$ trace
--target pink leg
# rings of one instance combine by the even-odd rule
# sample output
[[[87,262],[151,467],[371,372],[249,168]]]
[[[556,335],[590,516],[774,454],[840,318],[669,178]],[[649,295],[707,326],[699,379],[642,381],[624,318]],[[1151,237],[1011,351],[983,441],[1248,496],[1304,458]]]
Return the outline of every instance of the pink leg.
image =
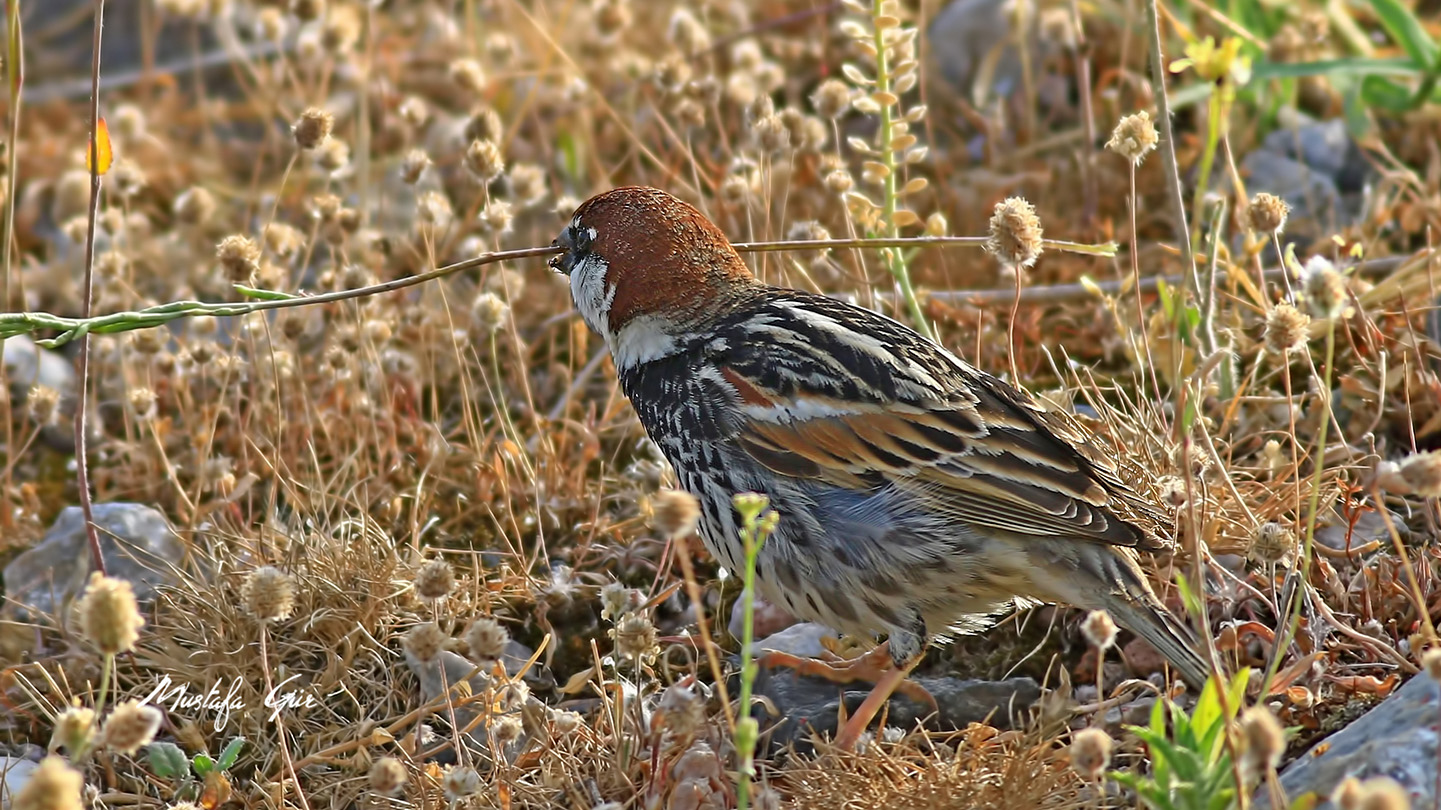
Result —
[[[904,681],[911,670],[919,661],[919,655],[916,660],[904,667],[894,667],[888,670],[876,681],[873,689],[858,708],[849,718],[834,740],[835,745],[843,750],[853,750],[856,743],[874,718],[899,685]]]

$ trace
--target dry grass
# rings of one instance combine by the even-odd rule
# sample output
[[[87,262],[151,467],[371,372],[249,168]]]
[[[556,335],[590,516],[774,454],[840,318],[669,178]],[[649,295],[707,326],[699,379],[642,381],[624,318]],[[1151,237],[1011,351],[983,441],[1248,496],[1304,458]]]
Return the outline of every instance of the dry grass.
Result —
[[[488,807],[719,807],[733,798],[731,737],[690,602],[649,520],[649,500],[668,476],[618,389],[603,346],[572,313],[567,286],[537,261],[340,304],[92,338],[92,481],[98,500],[152,503],[172,518],[191,550],[151,610],[135,654],[120,658],[112,700],[144,697],[162,674],[201,689],[238,682],[245,710],[217,732],[210,714],[173,712],[166,730],[189,753],[250,740],[230,777],[234,801],[247,807],[433,806],[447,800],[437,755],[455,758],[453,717],[482,729],[462,757],[481,779],[466,803]],[[850,111],[834,123],[815,117],[808,100],[823,78],[870,57],[838,28],[844,7],[794,3],[488,2],[367,5],[331,0],[327,16],[305,25],[272,3],[234,0],[225,15],[247,39],[277,22],[289,30],[279,54],[231,56],[229,72],[179,72],[104,93],[120,163],[105,180],[95,264],[97,313],[183,299],[237,300],[232,282],[318,293],[398,278],[492,249],[548,244],[579,198],[624,182],[657,184],[700,206],[736,241],[858,234],[865,211],[839,194],[843,181],[877,199],[847,138],[874,138],[875,117]],[[990,372],[1009,372],[1054,402],[1088,404],[1093,426],[1181,516],[1178,553],[1156,563],[1157,584],[1204,569],[1210,627],[1225,666],[1266,666],[1274,649],[1284,574],[1297,555],[1242,564],[1268,523],[1305,537],[1311,481],[1319,482],[1321,541],[1311,575],[1322,613],[1307,614],[1268,703],[1309,742],[1416,670],[1416,654],[1441,603],[1436,502],[1378,485],[1377,465],[1441,445],[1441,349],[1424,328],[1439,293],[1431,235],[1441,223],[1441,122],[1432,106],[1378,129],[1370,154],[1380,173],[1359,223],[1300,252],[1398,259],[1384,275],[1349,275],[1343,316],[1312,321],[1307,346],[1281,359],[1263,349],[1269,297],[1254,289],[1264,239],[1221,250],[1214,327],[1231,342],[1236,393],[1221,397],[1214,358],[1180,342],[1152,296],[1141,325],[1132,293],[1051,300],[1010,312],[1010,301],[978,307],[923,291],[1010,287],[981,252],[927,251],[910,256],[910,270],[943,343]],[[939,213],[952,233],[981,234],[995,202],[1018,195],[1034,202],[1048,237],[1129,241],[1129,166],[1085,142],[1079,105],[1065,96],[1018,114],[1015,102],[971,106],[927,67],[903,103],[932,105],[911,131],[932,154],[905,171],[930,185],[903,202],[922,219]],[[856,755],[783,756],[762,766],[761,777],[793,807],[1093,807],[1101,800],[1066,766],[1064,729],[1075,706],[1095,702],[1094,686],[1058,693],[1047,722],[1027,731],[916,732]],[[5,283],[11,308],[75,314],[83,256],[86,124],[79,101],[52,100],[24,108],[15,149],[17,258]],[[8,720],[0,725],[0,745],[46,744],[57,708],[94,701],[102,661],[63,618],[2,626]],[[0,532],[8,549],[27,548],[77,492],[64,455],[36,441],[45,416],[14,400],[0,498]],[[434,620],[460,654],[467,624],[491,615],[538,655],[523,676],[483,671],[448,698],[426,704],[401,637]],[[1074,612],[1044,610],[930,656],[927,668],[983,677],[1084,663]],[[753,255],[755,270],[770,282],[846,295],[904,319],[905,301],[873,251]],[[1151,102],[1136,92],[1145,39],[1122,3],[1102,2],[1084,19],[1092,69],[1111,89],[1094,98],[1099,128]],[[1143,275],[1179,273],[1159,159],[1139,165],[1137,232]],[[85,772],[106,803],[157,806],[184,798],[140,761],[103,754]],[[600,588],[615,581],[631,587],[660,640],[637,661],[617,654]],[[243,578],[267,564],[295,578],[294,615],[262,627],[242,609]],[[1130,277],[1130,264],[1049,252],[1021,280],[1028,287]],[[736,591],[694,545],[710,630],[726,653],[736,648],[724,629]],[[699,679],[706,722],[692,730],[654,720],[655,699],[670,685]],[[1053,26],[1042,30],[1035,80],[1073,87],[1075,66]],[[266,721],[265,671],[319,697],[320,706]],[[299,152],[288,126],[313,106],[335,114],[331,144]],[[442,601],[420,599],[414,574],[436,557],[452,562],[458,582]],[[401,758],[411,779],[395,798],[371,792],[366,773],[381,755]],[[788,147],[769,149],[750,126],[765,95],[791,127]],[[1257,103],[1233,110],[1231,149],[1243,155],[1264,122]],[[1181,118],[1180,165],[1193,167],[1204,128]],[[1335,423],[1319,453],[1323,378],[1333,381]],[[492,142],[505,167],[491,183],[476,180],[490,153],[472,141]],[[176,30],[221,24],[207,3]],[[998,134],[979,157],[966,149],[978,126]],[[1128,646],[1129,675],[1152,675],[1141,653]],[[505,717],[521,725],[517,742],[496,738]],[[1332,327],[1337,351],[1328,370],[1321,350]],[[173,19],[186,3],[158,2]]]

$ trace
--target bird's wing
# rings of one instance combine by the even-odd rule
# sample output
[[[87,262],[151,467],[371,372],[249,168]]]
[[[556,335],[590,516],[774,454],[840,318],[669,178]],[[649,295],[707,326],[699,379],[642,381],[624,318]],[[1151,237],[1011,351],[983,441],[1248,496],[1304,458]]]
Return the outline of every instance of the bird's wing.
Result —
[[[732,327],[743,332],[720,342],[713,367],[735,396],[736,414],[730,429],[736,445],[759,463],[780,474],[819,481],[847,489],[872,490],[889,485],[913,494],[921,508],[980,530],[1027,536],[1082,538],[1111,544],[1153,549],[1165,547],[1163,517],[1121,479],[1114,464],[1075,421],[1044,409],[1027,395],[975,369],[890,319],[822,297],[788,297]]]

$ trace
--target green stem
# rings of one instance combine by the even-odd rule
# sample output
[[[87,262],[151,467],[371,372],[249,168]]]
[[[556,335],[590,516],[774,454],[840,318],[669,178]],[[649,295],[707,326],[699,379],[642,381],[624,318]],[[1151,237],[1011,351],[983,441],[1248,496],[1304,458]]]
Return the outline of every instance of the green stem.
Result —
[[[880,119],[877,137],[880,158],[887,171],[883,180],[883,217],[888,237],[899,238],[899,229],[895,223],[899,197],[897,152],[892,148],[894,123],[892,104],[881,103],[879,113]],[[891,248],[882,249],[882,256],[889,271],[898,285],[916,330],[926,337],[935,339],[935,334],[926,318],[910,276],[908,265],[899,251]],[[892,94],[889,68],[889,56],[884,36],[887,30],[873,24],[873,43],[875,48],[876,88],[879,94]],[[873,0],[873,20],[883,15],[883,0]]]

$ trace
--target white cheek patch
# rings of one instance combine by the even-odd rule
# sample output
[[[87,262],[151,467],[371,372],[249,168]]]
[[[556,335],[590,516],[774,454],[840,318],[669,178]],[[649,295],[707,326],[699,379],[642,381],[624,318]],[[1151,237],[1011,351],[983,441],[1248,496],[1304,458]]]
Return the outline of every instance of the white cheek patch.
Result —
[[[656,316],[642,315],[629,320],[609,344],[615,366],[619,370],[624,370],[674,354],[678,349],[675,339],[663,329],[665,322]]]
[[[592,255],[583,259],[571,270],[570,283],[573,300],[582,317],[591,328],[609,341],[611,339],[608,315],[616,293],[616,286],[606,284],[608,266],[603,259]]]

